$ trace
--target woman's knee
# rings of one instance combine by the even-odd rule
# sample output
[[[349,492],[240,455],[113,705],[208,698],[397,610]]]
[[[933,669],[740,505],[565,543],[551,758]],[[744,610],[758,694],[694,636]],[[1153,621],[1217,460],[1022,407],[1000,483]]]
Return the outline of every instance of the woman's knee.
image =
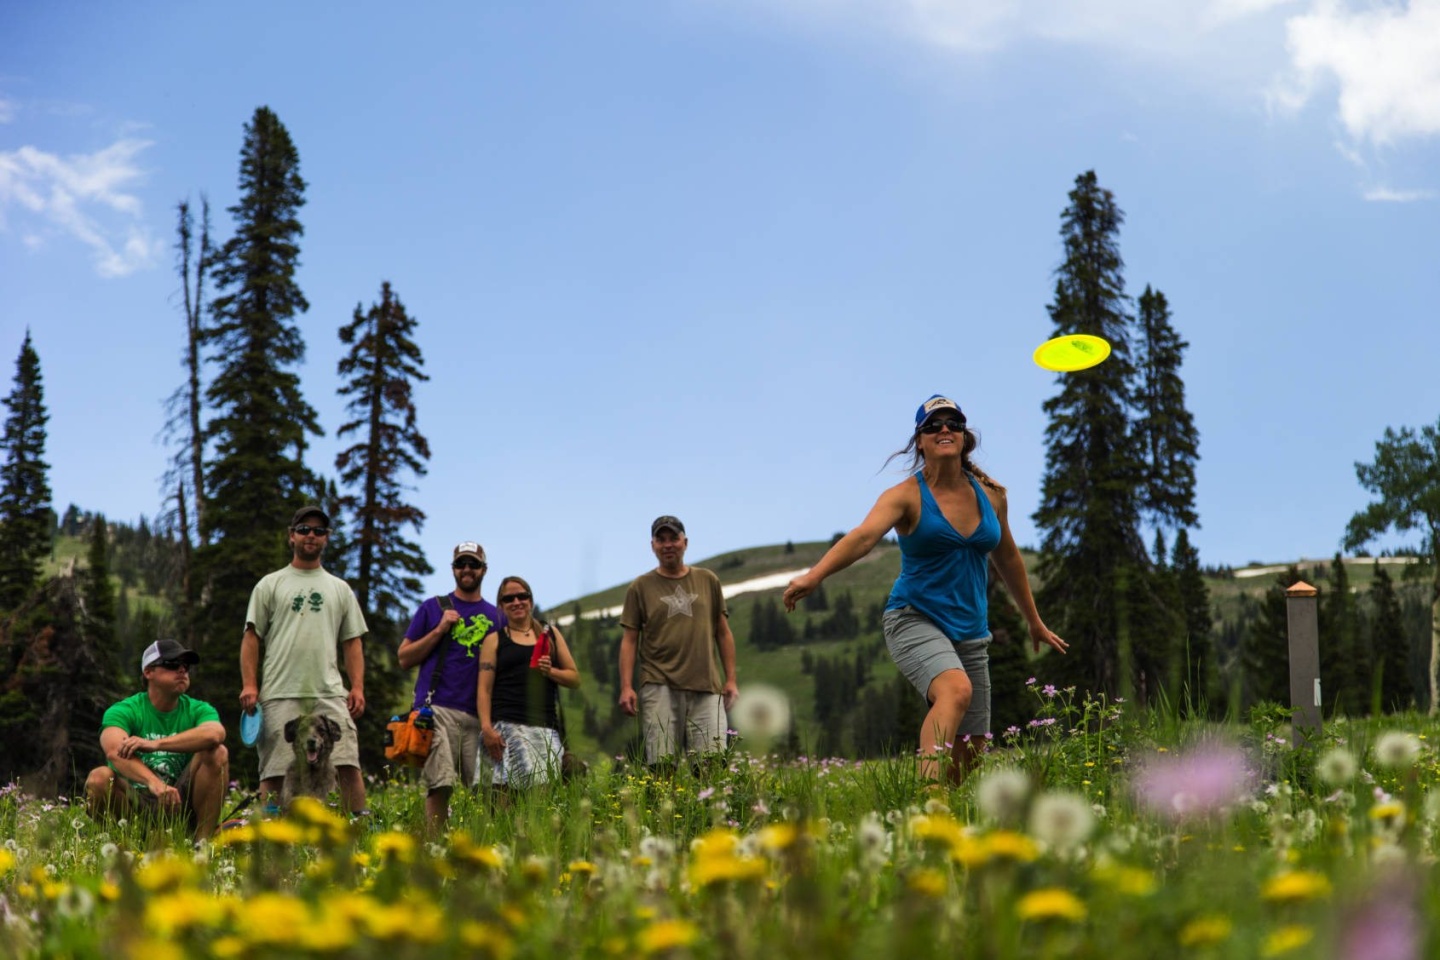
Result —
[[[946,670],[937,676],[930,684],[928,698],[933,705],[968,711],[973,694],[973,689],[970,679],[963,670]]]

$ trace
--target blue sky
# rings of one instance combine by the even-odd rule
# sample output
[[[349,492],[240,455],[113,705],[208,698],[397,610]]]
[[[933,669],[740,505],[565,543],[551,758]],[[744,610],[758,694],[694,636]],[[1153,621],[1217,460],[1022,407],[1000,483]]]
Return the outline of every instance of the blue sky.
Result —
[[[299,282],[307,298],[305,393],[326,426],[313,466],[333,471],[339,327],[388,280],[415,318],[431,381],[418,391],[419,422],[435,453],[413,496],[430,517],[420,538],[447,583],[450,545],[474,537],[490,551],[493,575],[526,575],[546,603],[624,581],[652,565],[647,525],[659,513],[677,513],[689,527],[692,559],[783,539],[821,539],[854,525],[896,475],[880,466],[905,441],[915,406],[934,391],[956,397],[982,435],[981,463],[1011,490],[1011,528],[1030,545],[1044,456],[1042,403],[1058,386],[1029,356],[1052,329],[1046,311],[1060,259],[1059,218],[1076,175],[1093,168],[1128,216],[1120,239],[1130,294],[1161,289],[1190,348],[1183,371],[1201,438],[1196,541],[1207,564],[1331,555],[1350,516],[1368,501],[1353,473],[1387,426],[1433,424],[1440,411],[1435,305],[1440,302],[1440,0],[1379,4],[1322,0],[997,0],[987,4],[913,0],[635,0],[619,3],[248,4],[6,4],[0,7],[0,356],[7,383],[27,326],[40,354],[50,418],[48,456],[57,510],[70,503],[129,521],[160,510],[162,400],[179,384],[182,323],[172,249],[177,201],[209,194],[219,240],[229,236],[242,128],[259,104],[273,108],[296,141],[308,186]]]

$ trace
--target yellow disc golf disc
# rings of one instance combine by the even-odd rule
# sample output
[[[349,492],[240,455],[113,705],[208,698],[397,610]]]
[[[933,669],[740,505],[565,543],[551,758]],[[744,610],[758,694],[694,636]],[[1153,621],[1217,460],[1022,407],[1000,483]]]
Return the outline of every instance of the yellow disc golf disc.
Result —
[[[1057,372],[1074,372],[1097,365],[1108,357],[1111,351],[1111,345],[1101,337],[1085,334],[1072,334],[1051,339],[1037,347],[1033,355],[1034,362],[1042,368]]]

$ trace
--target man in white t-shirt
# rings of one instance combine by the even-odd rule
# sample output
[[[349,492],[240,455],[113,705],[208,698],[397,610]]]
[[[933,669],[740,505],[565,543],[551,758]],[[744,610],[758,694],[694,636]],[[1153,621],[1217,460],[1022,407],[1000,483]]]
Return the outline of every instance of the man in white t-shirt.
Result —
[[[252,713],[257,703],[264,707],[259,741],[260,791],[271,807],[294,756],[282,733],[287,722],[304,714],[326,715],[337,723],[342,732],[332,754],[343,805],[351,815],[365,814],[365,790],[359,764],[358,735],[354,720],[365,712],[363,652],[360,641],[367,627],[355,595],[346,582],[322,569],[321,558],[331,530],[330,517],[320,508],[311,504],[294,513],[288,535],[293,554],[291,564],[262,578],[251,593],[241,650],[241,710]],[[337,648],[343,655],[349,690],[342,683],[337,658]],[[258,682],[263,664],[263,688]]]

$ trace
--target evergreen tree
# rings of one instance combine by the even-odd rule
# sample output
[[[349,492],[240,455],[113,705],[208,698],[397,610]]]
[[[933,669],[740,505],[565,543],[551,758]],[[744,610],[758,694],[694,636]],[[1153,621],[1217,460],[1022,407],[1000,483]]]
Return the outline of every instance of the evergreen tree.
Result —
[[[1372,672],[1369,653],[1362,641],[1358,611],[1351,591],[1349,577],[1341,556],[1338,552],[1332,562],[1328,576],[1329,586],[1319,610],[1319,645],[1322,684],[1326,692],[1326,705],[1348,717],[1360,717],[1369,714]]]
[[[1440,709],[1440,421],[1434,426],[1424,426],[1418,434],[1408,427],[1397,432],[1387,427],[1381,441],[1377,442],[1375,459],[1371,464],[1355,463],[1357,477],[1363,487],[1379,497],[1349,521],[1344,542],[1346,549],[1356,549],[1392,527],[1403,534],[1417,528],[1422,532],[1422,552],[1428,555],[1432,574],[1430,655],[1428,670],[1428,709],[1432,716]]]
[[[28,329],[17,360],[13,391],[2,401],[8,411],[2,439],[6,458],[0,466],[0,611],[14,611],[28,598],[38,585],[41,561],[49,554],[55,525],[47,476],[48,466],[44,459],[48,413],[45,407],[40,362]]]
[[[1179,372],[1188,343],[1182,341],[1170,323],[1170,311],[1164,294],[1147,286],[1138,301],[1138,378],[1135,396],[1136,416],[1134,424],[1144,469],[1140,509],[1157,526],[1196,526],[1199,520],[1195,512],[1195,465],[1198,459],[1198,434],[1191,414],[1186,407],[1184,384]]]
[[[1128,306],[1117,234],[1124,217],[1110,191],[1100,187],[1092,170],[1078,177],[1061,220],[1065,260],[1059,269],[1053,301],[1048,307],[1056,336],[1079,333],[1098,335],[1110,343],[1112,352],[1105,364],[1063,376],[1060,392],[1042,405],[1049,418],[1042,502],[1033,517],[1043,533],[1038,604],[1074,651],[1056,668],[1069,680],[1095,691],[1119,696],[1128,669],[1123,604],[1147,593],[1133,581],[1148,574],[1149,558],[1138,532],[1144,471],[1128,421],[1135,370],[1131,357]]]
[[[87,565],[80,578],[80,594],[84,604],[87,633],[91,641],[111,650],[114,646],[117,615],[116,594],[110,579],[108,526],[103,515],[97,515],[92,522],[87,557]]]
[[[1399,712],[1411,708],[1414,700],[1414,688],[1410,670],[1410,645],[1401,604],[1390,575],[1383,565],[1377,562],[1374,567],[1374,576],[1369,593],[1372,610],[1370,625],[1370,646],[1380,678],[1380,706],[1384,712]]]
[[[206,630],[198,645],[207,664],[207,685],[239,687],[237,643],[251,589],[260,578],[288,561],[284,531],[292,512],[312,497],[319,483],[302,461],[307,436],[321,433],[314,410],[304,401],[295,367],[304,359],[304,342],[293,318],[309,307],[294,279],[302,230],[296,214],[304,202],[297,151],[288,133],[273,112],[261,106],[247,125],[240,158],[239,201],[229,209],[236,223],[236,233],[217,253],[211,275],[219,293],[210,303],[210,320],[201,338],[217,371],[204,392],[212,413],[203,433],[213,457],[206,464],[202,543],[195,561],[208,602],[202,616]],[[228,697],[214,696],[228,727],[238,712]]]
[[[1177,653],[1183,659],[1184,669],[1181,694],[1182,707],[1188,714],[1216,717],[1217,692],[1214,686],[1217,672],[1211,638],[1213,623],[1208,589],[1200,569],[1198,551],[1192,547],[1186,529],[1182,527],[1178,532],[1174,544],[1170,567],[1174,579],[1182,628],[1182,642]]]
[[[399,620],[421,590],[421,578],[434,572],[417,543],[404,537],[407,527],[419,532],[426,514],[405,500],[409,476],[425,476],[430,452],[428,441],[417,429],[412,385],[430,379],[422,370],[423,358],[412,338],[416,323],[387,282],[382,283],[380,301],[363,313],[358,304],[351,322],[339,330],[340,341],[352,349],[338,364],[338,372],[345,381],[339,395],[350,398],[346,408],[351,418],[336,431],[339,438],[355,437],[356,442],[339,453],[335,462],[340,482],[350,491],[338,503],[353,518],[349,546],[355,560],[352,582],[363,609],[387,620]]]

